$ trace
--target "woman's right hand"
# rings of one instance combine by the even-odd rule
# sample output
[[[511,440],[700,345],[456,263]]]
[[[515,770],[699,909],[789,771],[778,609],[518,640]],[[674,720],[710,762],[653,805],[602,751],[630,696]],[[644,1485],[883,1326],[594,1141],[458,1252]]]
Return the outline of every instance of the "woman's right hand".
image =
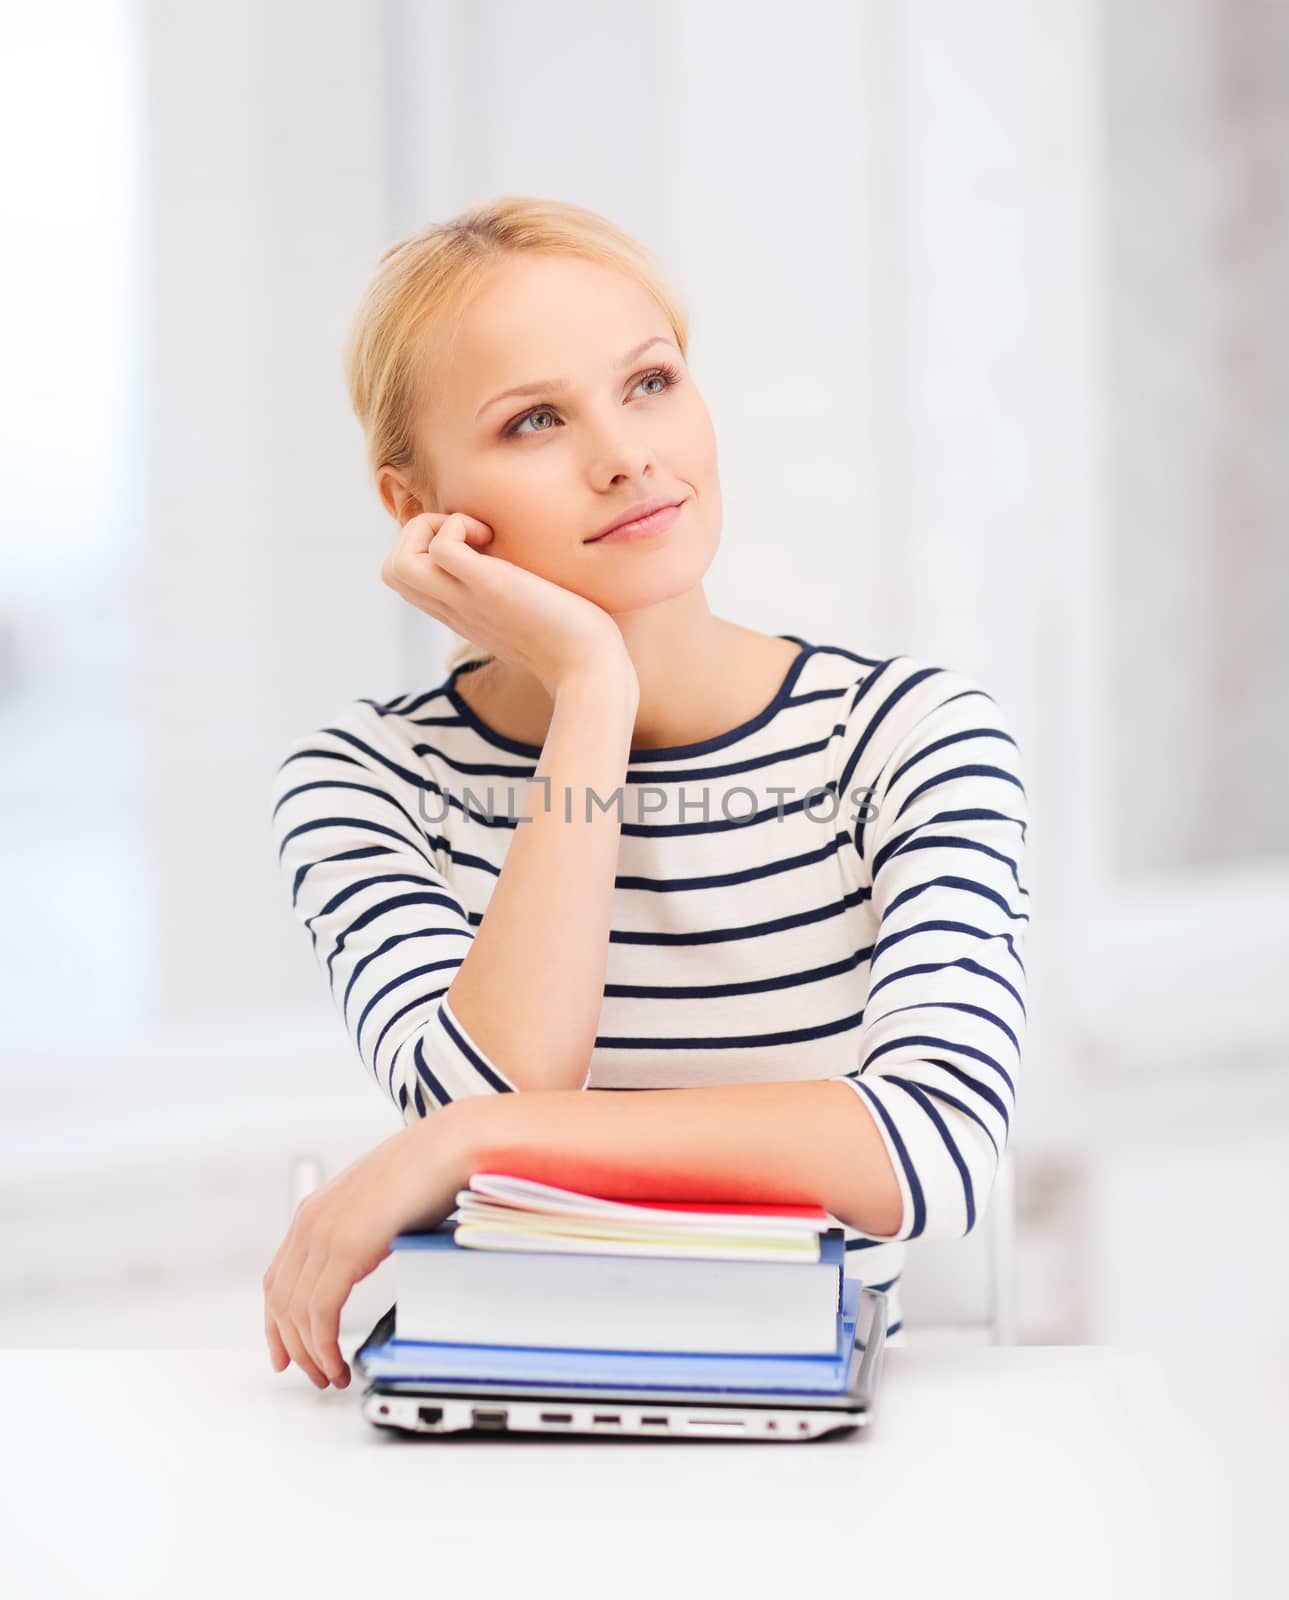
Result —
[[[412,604],[499,659],[533,673],[553,700],[560,686],[577,673],[624,665],[633,677],[634,667],[614,618],[597,604],[512,562],[485,553],[494,536],[492,527],[468,514],[427,512],[408,519],[381,570],[382,580]]]

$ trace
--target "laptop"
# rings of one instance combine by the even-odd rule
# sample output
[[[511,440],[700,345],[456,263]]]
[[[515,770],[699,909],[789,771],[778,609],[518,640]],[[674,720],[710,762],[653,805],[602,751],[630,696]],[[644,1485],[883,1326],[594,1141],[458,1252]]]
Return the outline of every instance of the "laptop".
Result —
[[[886,1340],[889,1313],[886,1294],[843,1279],[838,1377],[826,1387],[800,1387],[810,1380],[809,1358],[683,1357],[639,1353],[615,1359],[619,1381],[573,1381],[569,1374],[594,1371],[604,1352],[509,1352],[509,1373],[489,1378],[469,1375],[485,1370],[498,1348],[442,1346],[439,1362],[394,1338],[396,1306],[391,1306],[353,1355],[352,1368],[370,1381],[362,1395],[361,1414],[378,1429],[425,1435],[535,1434],[632,1438],[730,1438],[772,1442],[799,1442],[865,1426],[872,1420]],[[781,1381],[761,1387],[745,1380],[755,1370],[777,1369]],[[686,1369],[703,1381],[668,1381],[662,1374]],[[418,1375],[394,1375],[420,1359],[431,1369]],[[521,1375],[525,1366],[547,1373],[545,1380]],[[782,1381],[794,1366],[804,1379]]]

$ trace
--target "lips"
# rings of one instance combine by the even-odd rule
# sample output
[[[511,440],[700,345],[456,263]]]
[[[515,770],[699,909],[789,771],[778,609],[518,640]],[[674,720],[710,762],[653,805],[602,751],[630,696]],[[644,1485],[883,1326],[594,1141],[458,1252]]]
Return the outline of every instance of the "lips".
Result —
[[[585,542],[592,542],[628,524],[642,519],[661,509],[673,507],[683,503],[681,499],[673,497],[640,502],[624,511],[619,517]]]

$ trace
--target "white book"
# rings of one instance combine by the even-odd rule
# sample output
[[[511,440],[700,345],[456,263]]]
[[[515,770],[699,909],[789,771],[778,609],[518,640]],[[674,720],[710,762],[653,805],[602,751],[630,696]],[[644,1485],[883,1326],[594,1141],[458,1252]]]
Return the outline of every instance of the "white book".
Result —
[[[400,1234],[393,1242],[396,1298],[395,1339],[535,1348],[735,1354],[826,1355],[834,1352],[845,1256],[839,1229],[819,1241],[819,1260],[712,1259],[555,1249],[464,1248],[455,1242],[453,1223],[428,1232]]]

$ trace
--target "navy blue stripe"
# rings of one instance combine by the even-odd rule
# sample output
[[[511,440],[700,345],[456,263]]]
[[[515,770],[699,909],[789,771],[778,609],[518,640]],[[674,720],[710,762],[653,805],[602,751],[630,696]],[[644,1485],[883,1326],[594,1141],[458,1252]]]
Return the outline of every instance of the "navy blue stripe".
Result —
[[[605,984],[604,995],[613,997],[651,999],[664,1001],[687,1000],[757,994],[818,982],[853,971],[869,957],[868,948],[862,948],[840,961],[805,971],[740,982],[689,986],[655,985]]]
[[[984,1082],[971,1076],[953,1064],[939,1058],[928,1057],[925,1064],[937,1067],[954,1077],[970,1091],[995,1109],[1003,1122],[1005,1128],[1010,1127],[1010,1112],[1001,1097]],[[963,1104],[963,1109],[970,1110],[961,1102],[954,1101],[944,1090],[933,1089],[931,1085],[923,1084],[925,1089],[954,1104]],[[860,1068],[838,1076],[858,1081]],[[894,1076],[889,1073],[881,1073],[880,1077]],[[980,1125],[990,1131],[982,1120]]]
[[[713,1036],[694,1036],[675,1038],[653,1037],[624,1037],[596,1036],[595,1049],[676,1051],[750,1048],[799,1043],[833,1036],[856,1028],[862,1024],[863,1014],[862,1010],[836,1021],[803,1028],[777,1032],[725,1037]]]
[[[993,704],[992,698],[979,688],[972,688],[947,697],[925,712],[914,725],[913,732],[931,717],[939,713],[944,707],[964,698],[977,697]],[[881,716],[910,690],[932,677],[943,675],[944,668],[928,668],[913,674],[881,708]],[[875,787],[888,794],[895,780],[894,776],[886,778],[886,761],[876,776]],[[847,763],[846,772],[852,770],[868,741],[866,734],[860,741],[856,755]],[[900,770],[904,770],[910,763],[906,762]],[[905,659],[897,656],[896,660]]]
[[[497,1075],[465,1036],[454,1024],[447,1010],[441,1007],[439,1015],[446,1033],[460,1051],[480,1075],[491,1087],[500,1092],[513,1092],[512,1086]]]
[[[822,807],[823,789],[821,784],[817,791],[793,801],[782,801],[763,810],[743,812],[741,799],[737,804],[731,799],[732,791],[726,791],[725,798],[731,815],[727,818],[724,814],[712,820],[689,823],[664,824],[623,822],[620,829],[623,836],[655,839],[719,835],[738,829],[750,829],[782,824],[787,818],[803,813],[809,816]]]
[[[885,1041],[871,1050],[857,1070],[862,1074],[875,1061],[893,1051],[911,1047],[921,1048],[927,1046],[939,1048],[972,1058],[993,1069],[1004,1081],[1015,1096],[1014,1082],[1002,1064],[981,1050],[958,1041],[950,1040],[931,1035],[908,1035]]]
[[[1016,742],[1010,734],[996,727],[980,727],[951,734],[933,742],[915,753],[891,774],[887,784],[888,792],[909,769],[936,752],[961,741],[978,738],[994,738],[1004,740],[1015,748]]]
[[[318,920],[327,916],[344,904],[355,895],[378,884],[394,882],[413,883],[424,889],[424,878],[418,874],[400,872],[378,875],[354,880],[338,891],[321,908],[304,919],[304,926],[311,929]],[[347,933],[356,924],[351,924],[346,929]]]
[[[792,639],[803,646],[793,658],[773,699],[759,714],[725,733],[706,740],[653,749],[630,749],[629,760],[633,763],[650,765],[703,754],[723,748],[744,738],[767,724],[783,709],[805,665],[815,653],[816,647],[802,641]],[[481,738],[495,747],[537,760],[542,755],[542,747],[506,737],[483,723],[456,691],[455,683],[460,672],[460,667],[451,674],[442,687],[442,692],[463,720]]]
[[[826,687],[792,696],[785,704],[793,707],[806,705],[829,699],[839,699],[850,692],[847,687]]]
[[[825,906],[754,924],[707,930],[691,930],[679,933],[611,930],[610,941],[614,943],[666,947],[689,947],[744,940],[822,922],[844,914],[846,910],[869,899],[870,891],[866,888],[860,888]]]
[[[913,1221],[911,1230],[907,1237],[916,1237],[922,1233],[926,1220],[925,1201],[920,1181],[900,1132],[883,1103],[870,1087],[857,1076],[854,1080],[880,1117],[896,1150],[913,1203]],[[895,1242],[889,1238],[883,1242]]]
[[[937,1087],[928,1083],[915,1085],[919,1090],[954,1107],[979,1125],[989,1139],[997,1157],[1000,1153],[997,1141],[985,1120],[965,1102]],[[899,1083],[907,1088],[911,1086],[911,1082],[892,1074],[884,1074],[884,1080]]]
[[[995,778],[1013,785],[1024,795],[1024,786],[1014,774],[1002,768],[981,764],[971,764],[965,766],[947,769],[937,773],[912,790],[899,806],[895,814],[895,822],[922,795],[943,784],[969,777],[984,777]]]
[[[379,715],[383,717],[398,712],[404,703],[409,698],[410,690],[387,701],[378,701],[370,697],[360,697],[358,703],[368,705]]]
[[[476,869],[496,879],[500,877],[500,867],[483,857],[477,856],[460,849],[445,835],[437,834],[426,834],[427,840],[435,851],[441,853],[446,859],[451,870],[455,872],[465,869]]]
[[[375,921],[395,911],[411,906],[441,906],[448,910],[459,914],[459,906],[452,896],[435,892],[422,892],[398,896],[379,903],[362,914],[346,927],[337,940],[326,962],[329,981],[334,989],[334,963],[346,947],[351,936],[358,933]]]
[[[863,724],[860,736],[843,766],[839,786],[841,792],[848,792],[854,771],[879,727],[894,706],[920,681],[940,669],[927,669],[898,686],[879,706],[875,713]],[[888,670],[900,658],[894,657],[884,662],[865,678],[852,696],[847,712],[847,726],[854,726],[856,722],[855,714],[862,702],[879,684]]]
[[[974,880],[950,875],[940,875],[934,878],[911,885],[896,895],[885,908],[884,916],[937,887],[955,888],[988,900],[998,906],[1011,920],[1025,922],[1030,920],[1028,913],[1012,911],[1005,898],[994,890]]]
[[[739,829],[752,829],[778,824],[802,812],[809,816],[822,809],[827,784],[822,783],[797,800],[778,803],[762,810],[752,810],[732,791],[725,791],[727,817],[719,802],[709,808],[709,819],[671,824],[619,822],[621,836],[655,839],[720,835]],[[463,785],[461,797],[425,782],[420,787],[433,789],[473,827],[511,832],[519,826],[523,808],[507,799],[506,809],[498,807],[498,793]],[[574,820],[584,820],[588,803],[592,816],[618,814],[610,795],[600,796],[596,790],[594,799],[589,794],[573,813]],[[711,809],[721,810],[720,816],[710,818]],[[686,804],[686,810],[699,809],[694,804]],[[749,788],[754,803],[757,795]]]
[[[955,968],[961,968],[998,984],[1014,999],[1022,1014],[1027,1016],[1025,1002],[1019,991],[999,974],[967,957],[960,957],[953,961],[932,963],[922,963],[898,969],[870,985],[868,996],[870,1002],[875,994],[888,985],[906,977]]]
[[[782,748],[731,762],[685,768],[669,768],[664,774],[627,767],[622,784],[671,785],[730,777],[796,761],[827,749],[828,739],[823,738]],[[495,763],[467,761],[447,754],[440,743],[435,745],[419,743],[412,747],[417,755],[433,757],[438,763],[460,774],[478,777],[508,778],[516,787],[534,774],[535,762]],[[636,752],[634,759],[638,760],[644,752]]]
[[[293,907],[297,904],[300,888],[309,873],[316,866],[351,860],[369,859],[379,856],[395,857],[396,853],[390,846],[375,845],[340,852],[308,862],[298,868],[292,881],[291,899]]]
[[[348,1020],[348,1004],[353,990],[361,974],[372,962],[377,961],[404,940],[451,937],[459,940],[468,938],[468,934],[463,928],[449,927],[437,927],[412,930],[391,936],[357,962],[352,970],[341,1000],[342,1015]]]
[[[1003,1032],[1019,1054],[1020,1043],[1016,1035],[1006,1023],[994,1013],[984,1008],[967,1003],[944,1000],[923,1000],[905,1005],[897,1006],[881,1013],[883,1019],[906,1011],[953,1010],[977,1016],[993,1024]]]
[[[419,850],[422,833],[416,822],[395,797],[386,791],[374,786],[333,779],[316,780],[296,787],[283,794],[274,806],[272,815],[276,818],[277,812],[286,801],[307,791],[325,789],[341,789],[368,794],[385,804],[392,806],[410,825],[414,839],[407,841]]]
[[[412,787],[420,789],[437,789],[437,785],[421,773],[395,762],[355,735],[343,729],[331,727],[319,730],[343,741],[363,753],[386,770],[394,774]]]
[[[433,971],[449,970],[455,975],[461,964],[458,960],[450,959],[444,961],[426,964],[399,975],[382,986],[363,1007],[354,1026],[354,1038],[361,1055],[363,1030],[369,1017],[382,1000],[395,989]],[[370,1051],[374,1063],[379,1057],[380,1048],[391,1027],[409,1012],[438,998],[446,991],[446,987],[419,993],[388,1018]]]
[[[937,1130],[958,1171],[963,1186],[967,1220],[965,1233],[970,1233],[975,1221],[975,1207],[973,1186],[969,1170],[945,1122],[922,1088],[906,1079],[888,1075],[883,1081],[897,1084],[920,1105]]]
[[[275,778],[285,771],[288,766],[297,761],[314,758],[320,758],[342,762],[364,771],[362,764],[353,757],[338,751],[319,747],[309,747],[294,750],[280,763],[275,773]]]
[[[985,1083],[981,1080],[972,1076],[956,1065],[939,1058],[929,1057],[928,1064],[939,1068],[953,1076],[969,1090],[994,1107],[1003,1121],[1005,1129],[1010,1126],[1010,1111],[1003,1099]]]
[[[818,864],[838,854],[842,845],[849,843],[849,835],[839,832],[817,849],[779,860],[760,862],[750,867],[726,873],[686,877],[662,878],[622,874],[615,877],[614,886],[618,890],[654,893],[703,892],[769,878]],[[429,844],[450,856],[454,867],[476,869],[496,879],[500,877],[501,867],[488,860],[455,849],[447,836],[427,835]]]
[[[900,942],[923,932],[943,931],[964,933],[986,942],[996,940],[1003,942],[1023,974],[1025,970],[1022,959],[1015,946],[1012,935],[1008,933],[992,933],[968,924],[943,920],[915,923],[908,928],[879,935],[872,959],[874,965],[885,951]],[[882,928],[886,924],[883,918]]]
[[[682,878],[650,878],[641,876],[619,875],[615,877],[615,889],[657,893],[692,892],[723,888],[763,879],[817,864],[837,854],[841,845],[848,842],[847,834],[836,834],[818,849],[782,859],[765,862],[729,873]]]
[[[327,817],[301,824],[290,830],[282,837],[278,853],[279,865],[289,844],[294,840],[324,829],[340,827],[351,827],[364,832],[396,839],[400,844],[414,850],[424,861],[432,873],[436,870],[424,852],[395,830],[360,817]]]
[[[432,689],[410,698],[408,692],[390,701],[381,703],[365,699],[362,703],[371,704],[380,715],[396,715],[404,717],[436,698],[442,697],[444,687],[440,685]]]
[[[934,835],[924,838],[913,837],[929,825],[921,824],[889,840],[873,857],[872,872],[878,874],[888,859],[895,854],[903,854],[916,849],[962,849],[973,850],[997,860],[1008,867],[1018,888],[1024,895],[1029,893],[1021,886],[1018,864],[1012,858],[980,841],[951,835]]]
[[[865,667],[874,668],[881,664],[881,658],[870,658],[843,647],[833,644],[814,646],[816,655],[829,655],[848,660]],[[795,642],[803,644],[807,642],[792,635],[780,635]]]
[[[414,1042],[413,1058],[418,1075],[426,1084],[441,1106],[449,1103],[451,1097],[441,1082],[433,1072],[424,1056],[422,1039],[418,1036]]]
[[[460,968],[461,959],[449,958],[441,961],[431,962],[402,971],[379,988],[370,998],[357,1019],[357,1031],[359,1035],[369,1014],[380,1002],[397,988],[432,973],[450,970],[454,974]]]
[[[454,712],[450,714],[419,717],[406,716],[406,720],[411,724],[417,727],[435,727],[465,730],[469,729],[470,725],[464,718]],[[435,691],[436,696],[441,692]],[[426,700],[432,697],[427,695]]]

